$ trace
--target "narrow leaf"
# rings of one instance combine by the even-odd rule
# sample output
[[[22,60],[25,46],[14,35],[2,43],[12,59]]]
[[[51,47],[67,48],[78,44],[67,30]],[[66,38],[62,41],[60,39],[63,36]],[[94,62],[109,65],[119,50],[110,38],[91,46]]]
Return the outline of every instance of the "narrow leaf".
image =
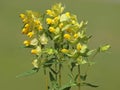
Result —
[[[37,68],[33,68],[33,69],[25,72],[16,76],[16,78],[18,78],[28,76],[32,75],[38,72],[39,69]]]
[[[50,67],[50,69],[54,74],[58,74],[55,70]]]
[[[71,88],[72,87],[78,85],[74,82],[70,82],[72,83],[68,83],[62,86],[59,90],[70,90]]]
[[[94,87],[95,88],[99,86],[89,83],[85,82],[84,82],[83,84],[87,86]]]

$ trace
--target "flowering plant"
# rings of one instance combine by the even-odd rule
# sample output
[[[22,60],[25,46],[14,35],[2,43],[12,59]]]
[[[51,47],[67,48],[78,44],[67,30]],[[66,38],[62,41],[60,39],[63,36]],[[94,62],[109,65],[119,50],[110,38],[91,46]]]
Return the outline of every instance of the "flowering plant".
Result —
[[[89,49],[88,44],[89,39],[93,36],[86,35],[86,27],[88,23],[87,21],[82,21],[79,23],[77,19],[77,16],[68,12],[62,12],[64,11],[64,7],[59,3],[54,5],[43,14],[29,10],[24,13],[20,14],[20,18],[22,19],[24,25],[22,31],[23,34],[27,36],[28,39],[23,42],[25,46],[25,48],[29,48],[34,57],[34,60],[32,61],[33,67],[34,68],[30,71],[17,76],[18,77],[19,77],[32,74],[38,72],[42,67],[44,70],[45,79],[46,83],[46,90],[70,90],[73,86],[77,86],[79,90],[82,85],[85,85],[93,87],[97,87],[97,86],[86,82],[87,74],[87,72],[90,66],[92,66],[94,62],[93,59],[98,53],[106,51],[110,48],[110,45],[107,45],[101,46],[96,49]],[[68,82],[66,84],[62,84],[62,71],[63,67],[65,67],[68,66],[69,71],[68,76],[70,77]],[[80,70],[81,65],[83,65],[85,64],[87,65],[87,69],[83,75],[81,73],[81,68]],[[76,72],[75,68],[76,69],[78,70]],[[50,80],[47,79],[49,78]]]

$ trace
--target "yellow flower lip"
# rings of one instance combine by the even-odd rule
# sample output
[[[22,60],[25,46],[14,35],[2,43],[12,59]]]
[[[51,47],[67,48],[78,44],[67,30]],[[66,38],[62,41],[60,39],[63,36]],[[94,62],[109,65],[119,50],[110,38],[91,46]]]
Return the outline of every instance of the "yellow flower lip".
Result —
[[[32,31],[28,33],[27,36],[31,38],[34,34],[34,32]]]
[[[70,51],[67,49],[62,49],[61,52],[64,53],[68,53]]]
[[[53,24],[53,20],[51,18],[47,18],[46,20],[47,24]]]
[[[23,28],[22,31],[23,34],[27,34],[29,30],[27,28]]]
[[[78,38],[78,34],[74,34],[74,38],[77,39]]]
[[[49,27],[49,31],[53,33],[55,32],[55,28],[53,27]]]
[[[39,20],[35,20],[34,22],[36,25],[40,25],[40,21]]]
[[[39,52],[35,49],[32,49],[31,52],[33,54],[37,54]]]
[[[25,28],[29,28],[31,26],[29,24],[25,24]]]
[[[64,34],[64,38],[66,39],[70,39],[71,38],[70,34]]]
[[[25,14],[20,14],[20,18],[23,19],[25,18]]]
[[[38,28],[38,30],[43,30],[43,29],[42,25],[39,25]]]
[[[53,12],[50,10],[46,10],[46,14],[52,16]]]
[[[65,13],[67,17],[70,17],[70,12],[67,12]]]
[[[30,45],[30,41],[26,40],[22,43],[26,46],[29,46]]]
[[[34,54],[38,55],[41,51],[41,48],[39,46],[36,48],[31,50],[31,53]]]

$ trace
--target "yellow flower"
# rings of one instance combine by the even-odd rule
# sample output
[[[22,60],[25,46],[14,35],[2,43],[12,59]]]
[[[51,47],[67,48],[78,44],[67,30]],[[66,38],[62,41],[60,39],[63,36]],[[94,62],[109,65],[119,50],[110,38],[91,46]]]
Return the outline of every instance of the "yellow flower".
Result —
[[[70,17],[70,12],[67,12],[65,13],[67,17]]]
[[[24,23],[28,23],[28,19],[26,18],[22,20],[23,22]]]
[[[40,25],[40,21],[38,20],[36,20],[34,21],[35,25]]]
[[[36,48],[31,50],[31,53],[34,54],[38,55],[41,51],[41,48],[39,46]]]
[[[58,16],[57,16],[53,19],[54,23],[57,23],[59,21],[60,17]]]
[[[25,19],[25,14],[20,14],[20,18],[22,19]]]
[[[43,30],[43,29],[42,25],[39,25],[38,28],[38,30]]]
[[[47,24],[53,24],[53,20],[51,18],[47,18],[46,20]]]
[[[70,34],[64,34],[64,38],[66,39],[70,39],[71,38]]]
[[[30,41],[26,40],[22,43],[26,46],[29,46],[30,45]]]
[[[55,28],[53,27],[49,27],[49,31],[53,33],[55,32]]]
[[[81,50],[82,46],[80,43],[78,43],[76,48],[78,49],[76,50]]]
[[[32,31],[28,33],[27,36],[31,38],[34,34],[34,32]]]
[[[27,34],[29,30],[28,28],[23,28],[22,31],[23,34]]]
[[[50,10],[46,10],[46,14],[52,16],[53,12]]]
[[[64,53],[68,53],[70,51],[67,49],[62,49],[61,52]]]

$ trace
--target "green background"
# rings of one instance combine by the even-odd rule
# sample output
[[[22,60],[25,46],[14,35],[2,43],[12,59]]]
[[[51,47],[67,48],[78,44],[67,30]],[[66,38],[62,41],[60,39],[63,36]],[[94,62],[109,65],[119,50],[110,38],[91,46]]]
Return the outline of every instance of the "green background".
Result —
[[[120,60],[119,56],[120,44],[119,36],[120,30],[120,1],[118,0],[0,0],[0,90],[44,90],[44,78],[42,69],[39,73],[28,77],[20,78],[16,78],[16,74],[17,75],[32,68],[31,61],[32,61],[32,57],[28,50],[24,49],[22,43],[25,38],[21,33],[22,23],[20,17],[19,19],[19,14],[25,12],[25,10],[29,10],[29,9],[40,12],[43,12],[54,4],[58,2],[61,2],[66,7],[65,11],[69,11],[77,15],[79,20],[88,20],[88,34],[93,35],[93,37],[90,41],[89,45],[91,48],[95,48],[100,45],[105,44],[106,42],[110,44],[112,47],[108,53],[98,55],[96,58],[96,63],[89,72],[88,82],[91,82],[99,85],[100,87],[96,88],[84,87],[82,87],[82,90],[119,90],[120,88]]]

